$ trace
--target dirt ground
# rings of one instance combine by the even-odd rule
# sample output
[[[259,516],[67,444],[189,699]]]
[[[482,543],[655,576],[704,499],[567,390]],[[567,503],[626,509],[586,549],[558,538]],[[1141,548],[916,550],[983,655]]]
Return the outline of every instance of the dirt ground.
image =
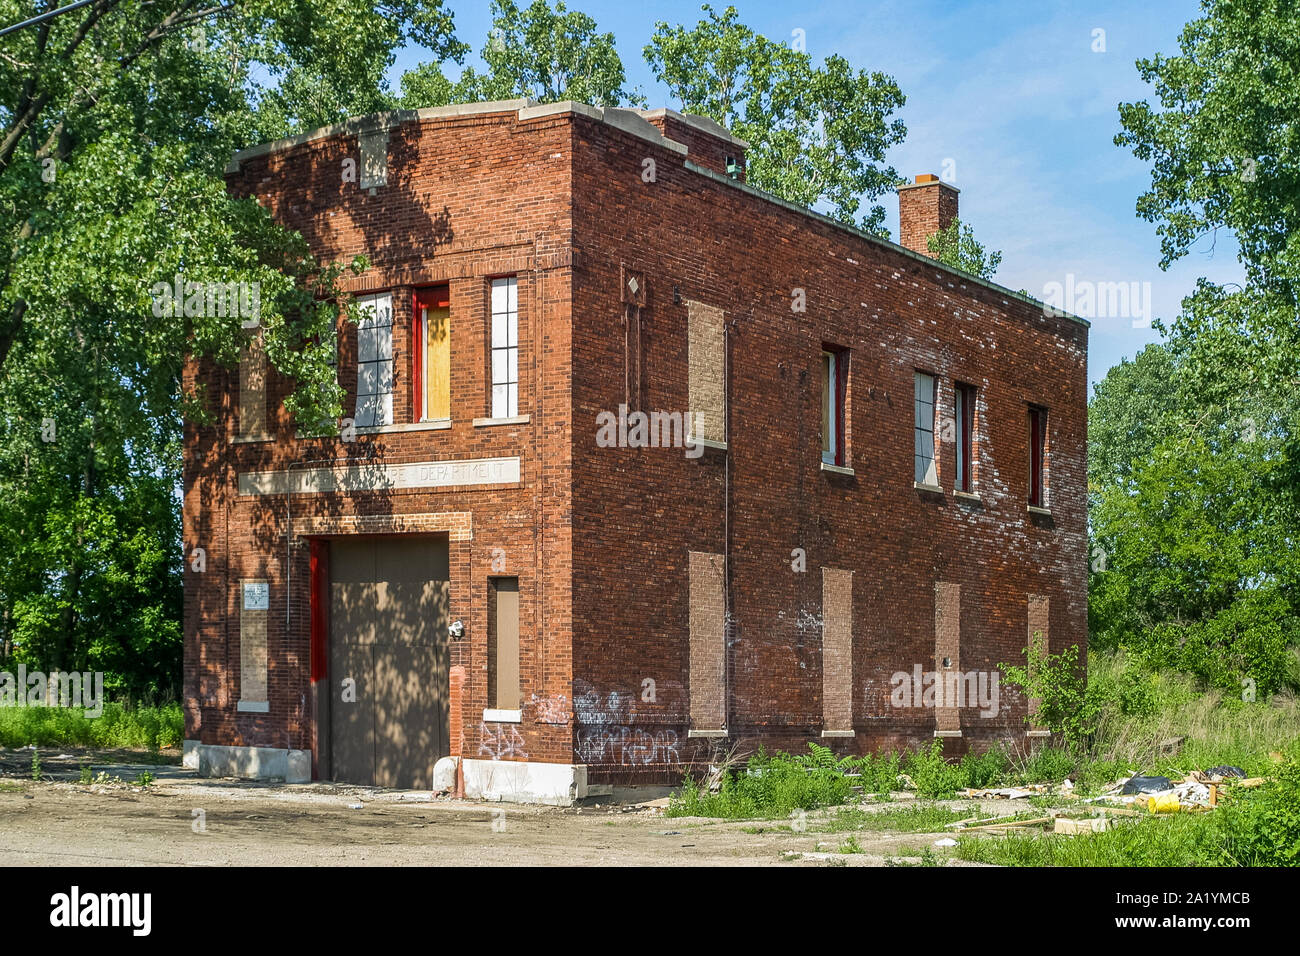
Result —
[[[110,865],[506,865],[874,866],[916,862],[922,850],[946,835],[857,831],[861,854],[837,852],[849,834],[817,832],[819,813],[808,814],[805,832],[780,829],[789,822],[738,822],[664,817],[659,808],[610,805],[558,808],[453,800],[413,791],[388,791],[325,784],[285,785],[202,778],[173,764],[130,763],[131,753],[41,752],[42,781],[31,780],[31,750],[0,751],[0,866]],[[88,786],[79,782],[81,765],[111,778]],[[952,850],[933,850],[945,865],[968,865],[951,858]],[[145,770],[155,777],[147,787],[134,784]]]

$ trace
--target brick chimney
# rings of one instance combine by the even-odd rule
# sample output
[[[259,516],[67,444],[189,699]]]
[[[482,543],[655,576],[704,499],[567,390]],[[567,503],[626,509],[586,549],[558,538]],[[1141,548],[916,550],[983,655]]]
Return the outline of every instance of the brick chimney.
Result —
[[[935,257],[927,248],[927,240],[929,236],[948,227],[958,216],[958,190],[931,174],[916,175],[915,183],[898,185],[900,228],[900,245],[920,254]]]

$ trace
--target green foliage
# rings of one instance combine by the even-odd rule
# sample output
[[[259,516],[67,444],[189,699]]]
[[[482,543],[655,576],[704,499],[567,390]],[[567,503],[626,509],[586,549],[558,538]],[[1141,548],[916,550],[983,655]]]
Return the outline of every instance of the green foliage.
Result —
[[[843,57],[832,55],[818,67],[807,52],[770,40],[739,22],[735,7],[727,7],[720,15],[707,3],[701,8],[707,17],[689,28],[660,21],[643,53],[656,79],[665,83],[683,111],[710,117],[750,144],[746,155],[746,182],[804,207],[825,206],[833,218],[885,236],[883,205],[874,205],[859,216],[862,198],[869,203],[893,189],[900,176],[883,162],[886,150],[903,139],[906,131],[902,121],[888,117],[906,101],[893,78],[880,72],[854,71]]]
[[[138,787],[147,788],[152,784],[155,778],[154,774],[149,771],[141,771],[134,782]]]
[[[708,792],[688,776],[679,791],[674,794],[666,812],[667,816],[706,816],[736,819],[785,817],[797,810],[808,810],[843,803],[850,794],[852,785],[842,772],[807,765],[805,761],[783,754],[770,756],[760,753],[751,757],[745,770],[728,772],[724,777],[719,792]]]
[[[942,755],[942,742],[936,739],[928,751],[923,750],[912,754],[906,762],[906,771],[915,784],[918,795],[929,798],[952,798],[957,790],[967,786],[966,778],[962,767],[948,762]]]
[[[160,707],[140,707],[130,710],[117,703],[108,703],[98,718],[86,718],[81,710],[65,708],[30,707],[0,707],[0,746],[15,747],[34,745],[44,747],[75,747],[151,749],[180,747],[184,733],[183,709],[176,702]]]
[[[1100,701],[1088,688],[1085,671],[1079,660],[1079,648],[1075,645],[1066,646],[1059,654],[1050,654],[1042,634],[1035,632],[1024,651],[1026,665],[1001,664],[1005,683],[1020,688],[1026,698],[1039,700],[1038,713],[1032,718],[1026,715],[1026,722],[1034,722],[1061,736],[1069,744],[1084,744],[1093,732],[1100,714]]]
[[[625,88],[625,72],[611,33],[598,33],[596,21],[584,12],[569,11],[561,0],[552,8],[546,0],[537,0],[522,9],[511,0],[492,0],[493,20],[488,39],[480,52],[487,72],[466,68],[454,84],[436,63],[425,63],[401,76],[401,107],[411,109],[465,102],[530,97],[539,102],[573,100],[598,106],[646,105],[643,96]]]
[[[302,423],[339,416],[342,391],[330,366],[334,323],[348,296],[337,296],[342,265],[316,261],[303,238],[279,226],[254,199],[231,196],[222,174],[234,149],[388,105],[378,82],[397,48],[412,40],[448,56],[460,53],[439,0],[394,0],[377,8],[334,0],[305,0],[287,7],[265,0],[207,7],[185,0],[125,0],[93,5],[0,38],[0,389],[0,664],[23,662],[44,669],[104,670],[108,693],[131,701],[168,699],[179,693],[181,576],[179,501],[183,408],[197,423],[212,415],[207,396],[182,388],[182,364],[187,352],[219,365],[232,366],[250,337],[237,314],[166,315],[155,295],[159,283],[241,283],[258,290],[259,329],[271,366],[294,383],[285,407]],[[22,18],[11,3],[7,24]]]
[[[995,786],[1003,779],[1010,767],[1010,762],[1007,752],[999,747],[994,747],[977,756],[974,752],[968,751],[959,765],[964,787],[976,789],[985,789]]]
[[[927,247],[942,263],[991,281],[1003,257],[1000,251],[986,252],[984,246],[976,240],[972,227],[958,219],[954,219],[947,228],[927,236]]]
[[[1294,756],[1279,768],[1272,779],[1257,789],[1230,791],[1231,797],[1215,814],[1216,831],[1226,860],[1237,866],[1300,866],[1300,759]]]
[[[79,782],[83,785],[91,785],[94,781],[94,776],[92,767],[88,764],[84,764],[80,767]]]
[[[42,767],[38,751],[33,749],[30,774],[33,781],[39,782],[42,778]]]

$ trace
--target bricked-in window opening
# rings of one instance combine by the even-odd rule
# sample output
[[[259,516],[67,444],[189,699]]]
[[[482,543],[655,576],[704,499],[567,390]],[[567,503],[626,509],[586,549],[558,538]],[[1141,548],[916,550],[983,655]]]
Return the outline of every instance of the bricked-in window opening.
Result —
[[[517,281],[515,277],[493,279],[491,286],[491,417],[505,418],[518,416],[518,326]]]
[[[975,386],[963,383],[957,383],[954,389],[956,442],[956,465],[955,486],[958,491],[973,492],[975,478],[975,444],[974,440],[975,426],[976,392]]]
[[[725,357],[726,341],[723,310],[698,302],[687,300],[688,315],[689,415],[691,422],[690,433],[694,439],[722,443],[726,441],[726,361]]]
[[[448,287],[444,285],[415,291],[412,324],[412,384],[416,421],[437,421],[450,419],[450,304]]]
[[[262,345],[260,330],[253,334],[240,357],[239,372],[239,433],[242,438],[267,438],[267,357]]]
[[[821,355],[822,463],[844,467],[847,463],[845,401],[849,363],[848,351],[825,346]]]
[[[391,293],[386,292],[358,297],[356,301],[358,320],[357,333],[358,353],[357,401],[355,423],[359,427],[369,427],[393,424],[393,394],[394,380],[393,357],[393,310]]]
[[[1030,462],[1029,476],[1030,480],[1029,499],[1029,506],[1047,508],[1047,470],[1048,466],[1047,409],[1037,406],[1030,406],[1028,413]]]
[[[518,578],[502,578],[489,578],[488,679],[488,705],[490,709],[507,710],[519,710],[520,704],[519,592]]]
[[[934,438],[936,394],[936,380],[933,375],[917,371],[914,377],[914,401],[915,417],[914,440],[914,479],[916,483],[933,487],[938,487],[938,480]]]
[[[264,712],[269,711],[268,642],[269,585],[265,580],[246,580],[240,582],[239,595],[240,607],[239,628],[240,650],[240,697],[236,708],[241,711]]]

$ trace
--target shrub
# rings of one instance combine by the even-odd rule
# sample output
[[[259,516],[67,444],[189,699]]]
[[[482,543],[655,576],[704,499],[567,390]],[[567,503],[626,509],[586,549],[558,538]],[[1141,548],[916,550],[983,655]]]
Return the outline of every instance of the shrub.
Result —
[[[919,796],[933,798],[949,798],[955,795],[956,790],[964,786],[965,778],[961,768],[946,761],[942,755],[942,742],[936,739],[928,751],[918,751],[909,757],[906,764],[906,771],[915,785]]]

